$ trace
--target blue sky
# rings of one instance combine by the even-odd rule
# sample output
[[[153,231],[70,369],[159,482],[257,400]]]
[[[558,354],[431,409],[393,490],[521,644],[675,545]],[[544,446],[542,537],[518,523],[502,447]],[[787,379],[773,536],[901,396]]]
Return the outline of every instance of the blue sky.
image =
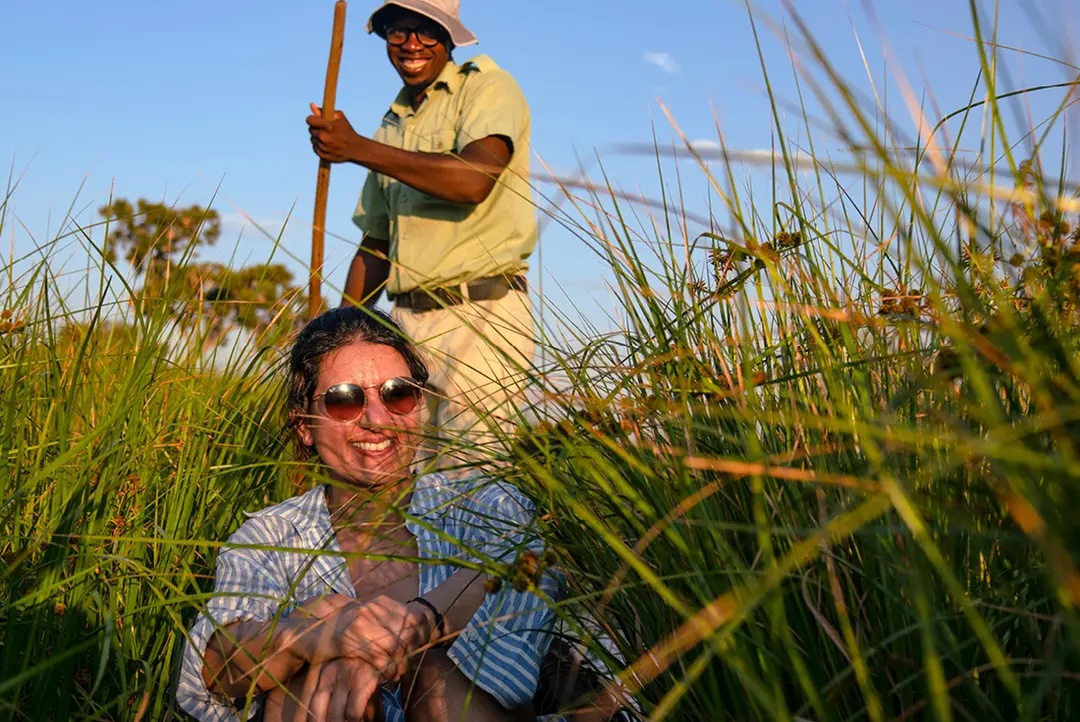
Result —
[[[332,0],[187,0],[183,2],[5,0],[0,6],[0,158],[19,178],[0,248],[19,257],[59,234],[71,205],[80,223],[90,223],[110,195],[205,204],[212,200],[227,222],[217,255],[243,263],[265,260],[274,244],[244,223],[244,213],[277,233],[292,208],[279,256],[301,277],[308,256],[316,167],[304,125],[308,102],[321,100],[333,6]],[[578,159],[601,160],[610,178],[627,193],[659,193],[655,159],[616,152],[622,143],[670,143],[673,135],[657,101],[667,104],[689,138],[716,141],[719,127],[730,149],[769,148],[771,117],[745,3],[732,0],[613,1],[609,0],[463,0],[462,17],[480,38],[480,46],[458,50],[458,61],[483,51],[517,76],[533,108],[533,154],[561,174],[573,173]],[[794,3],[841,73],[871,98],[868,66],[880,91],[888,86],[893,117],[905,131],[915,128],[902,103],[896,80],[901,70],[921,96],[944,112],[963,106],[977,75],[968,2],[958,0],[867,1],[801,0]],[[337,104],[361,132],[373,130],[399,86],[379,40],[364,33],[364,22],[377,3],[351,0]],[[601,319],[609,307],[604,270],[581,240],[552,223],[545,227],[532,281],[543,281],[551,304]],[[1000,43],[1075,62],[1080,14],[1074,0],[1002,0],[998,8]],[[365,171],[338,165],[333,172],[328,222],[327,283],[339,287],[359,236],[349,220]],[[786,125],[799,126],[789,47],[778,38],[781,4],[770,0],[753,5],[760,12],[758,30]],[[1011,87],[1067,80],[1070,74],[1058,65],[1007,50]],[[85,265],[84,250],[70,240],[51,250],[53,270],[67,269],[66,283],[76,283]],[[712,200],[700,170],[682,163],[685,205],[704,213]],[[820,150],[843,157],[841,142],[824,132],[814,138]],[[1030,100],[1036,119],[1061,94]],[[988,20],[996,10],[992,2],[978,3]],[[550,185],[537,185],[542,194],[558,195]],[[763,170],[745,169],[757,184]]]

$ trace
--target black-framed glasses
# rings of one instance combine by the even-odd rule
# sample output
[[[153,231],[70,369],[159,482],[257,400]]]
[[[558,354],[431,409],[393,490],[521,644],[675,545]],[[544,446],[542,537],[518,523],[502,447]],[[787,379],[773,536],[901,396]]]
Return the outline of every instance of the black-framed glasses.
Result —
[[[390,45],[401,46],[405,44],[410,36],[415,34],[418,42],[425,47],[433,47],[443,41],[443,33],[431,26],[426,26],[414,28],[406,27],[391,26],[386,28],[385,39]]]
[[[313,401],[321,398],[327,416],[334,420],[344,422],[354,421],[362,415],[368,403],[367,393],[364,387],[351,383],[340,383],[331,386],[324,392],[313,397]],[[378,390],[379,399],[389,412],[395,415],[405,415],[414,411],[419,405],[423,395],[423,389],[415,380],[403,377],[396,377],[387,380],[377,387],[367,387]]]

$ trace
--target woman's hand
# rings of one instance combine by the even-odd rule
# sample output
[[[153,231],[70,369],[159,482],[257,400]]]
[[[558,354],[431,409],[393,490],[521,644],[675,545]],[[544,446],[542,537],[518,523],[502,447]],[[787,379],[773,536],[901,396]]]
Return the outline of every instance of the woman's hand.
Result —
[[[267,693],[264,708],[263,722],[383,722],[381,698],[380,675],[369,664],[357,659],[340,658],[320,665],[312,666],[292,678],[286,687],[278,688]]]
[[[316,618],[323,618],[328,616],[344,607],[356,602],[355,598],[337,594],[313,597],[299,604],[291,614]]]
[[[360,602],[342,597],[328,597],[304,608],[313,617],[297,626],[295,639],[288,645],[293,654],[314,666],[342,658],[362,661],[378,672],[385,682],[397,682],[408,670],[410,655],[430,643],[435,633],[431,614],[418,605],[408,606],[383,595],[366,602]]]

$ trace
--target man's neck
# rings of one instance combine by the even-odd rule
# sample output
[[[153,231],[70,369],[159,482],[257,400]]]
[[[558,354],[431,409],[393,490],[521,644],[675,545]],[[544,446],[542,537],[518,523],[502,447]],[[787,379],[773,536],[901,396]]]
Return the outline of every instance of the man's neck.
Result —
[[[411,108],[415,111],[419,110],[426,96],[426,92],[427,88],[426,87],[422,89],[414,90],[410,88],[407,92]]]

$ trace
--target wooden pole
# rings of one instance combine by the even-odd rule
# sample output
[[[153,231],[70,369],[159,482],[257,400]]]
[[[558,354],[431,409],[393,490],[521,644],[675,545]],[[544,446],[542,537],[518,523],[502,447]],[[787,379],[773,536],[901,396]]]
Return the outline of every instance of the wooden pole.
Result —
[[[321,300],[321,288],[324,254],[325,225],[331,165],[328,161],[320,159],[317,180],[312,231],[312,242],[310,272],[308,318],[312,319],[320,313],[322,307]],[[333,118],[338,78],[344,38],[346,7],[346,0],[337,0],[335,4],[332,36],[323,97],[322,114],[324,118]]]

